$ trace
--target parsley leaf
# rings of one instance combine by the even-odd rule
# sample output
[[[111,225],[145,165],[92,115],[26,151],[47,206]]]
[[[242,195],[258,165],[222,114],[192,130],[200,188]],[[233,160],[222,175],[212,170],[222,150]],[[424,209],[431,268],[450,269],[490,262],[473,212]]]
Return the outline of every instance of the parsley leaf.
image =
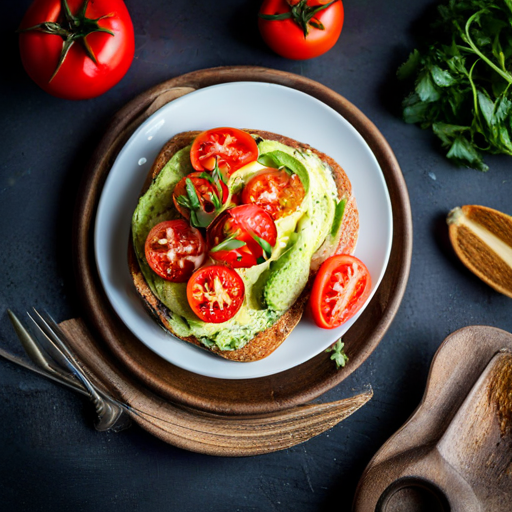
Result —
[[[487,171],[488,167],[483,160],[483,153],[512,155],[512,59],[512,0],[442,0],[438,6],[437,15],[429,27],[427,39],[420,42],[420,49],[415,49],[397,71],[397,79],[410,83],[409,93],[402,102],[403,118],[405,122],[418,125],[424,129],[431,129],[446,150],[446,156],[457,165]]]
[[[349,359],[347,355],[345,354],[344,349],[344,344],[341,339],[334,343],[331,347],[326,350],[326,352],[334,352],[330,357],[330,359],[335,361],[337,369],[345,366]]]

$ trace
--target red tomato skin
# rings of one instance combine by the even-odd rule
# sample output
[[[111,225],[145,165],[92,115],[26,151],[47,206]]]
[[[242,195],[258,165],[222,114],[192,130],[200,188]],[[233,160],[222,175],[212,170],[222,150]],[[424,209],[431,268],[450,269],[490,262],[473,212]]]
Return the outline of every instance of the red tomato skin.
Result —
[[[311,26],[306,39],[302,29],[292,18],[281,20],[266,20],[259,17],[258,24],[261,36],[267,45],[278,54],[286,58],[294,60],[305,60],[317,57],[329,51],[338,40],[342,30],[344,19],[344,8],[341,0],[337,0],[334,4],[319,12],[315,17],[324,25],[325,30],[321,30]],[[273,14],[289,12],[290,7],[286,0],[264,0],[260,9],[260,13],[273,15]]]
[[[187,221],[183,219],[164,221],[154,226],[148,234],[145,244],[145,256],[149,266],[155,273],[164,279],[173,282],[186,282],[197,268],[203,264],[206,253],[206,244],[199,230],[189,225]],[[174,233],[174,237],[181,241],[186,242],[192,241],[192,243],[195,248],[195,254],[189,254],[198,260],[193,263],[185,261],[185,265],[180,267],[177,262],[169,264],[169,261],[165,259],[165,253],[169,247],[162,247],[162,251],[157,252],[152,249],[156,237],[165,236],[162,231],[170,228]],[[177,258],[183,258],[181,251]],[[170,268],[169,272],[166,270]]]
[[[314,281],[311,291],[309,305],[313,318],[317,326],[326,329],[332,329],[340,326],[355,315],[365,303],[371,292],[371,276],[366,266],[357,258],[351,255],[345,254],[340,254],[332,256],[323,262],[319,269]],[[362,273],[362,279],[360,280],[358,294],[348,305],[341,318],[329,321],[322,312],[322,300],[329,286],[331,277],[336,271],[344,266],[351,265],[355,263]]]
[[[218,197],[218,192],[213,184],[212,184],[205,179],[200,177],[201,172],[192,172],[180,180],[176,186],[173,193],[173,201],[176,208],[181,215],[186,219],[190,219],[190,211],[178,203],[177,198],[181,195],[186,195],[186,182],[187,178],[191,180],[195,187],[197,193],[198,191],[198,187],[202,186],[210,192],[211,191]],[[229,196],[229,190],[227,186],[224,182],[220,181],[220,185],[222,192],[221,197],[219,197],[220,202],[224,205],[227,201]],[[200,203],[201,201],[204,206],[205,198],[198,192]]]
[[[218,165],[228,176],[241,167],[257,159],[259,152],[256,142],[250,134],[236,128],[228,127],[218,127],[201,132],[194,141],[191,148],[190,153],[191,162],[193,167],[196,171],[204,171],[209,172],[213,170],[213,164],[210,168],[204,166],[200,159],[201,145],[211,140],[212,136],[219,135],[223,137],[227,134],[236,136],[241,145],[246,148],[247,154],[243,157],[241,161],[232,162],[228,169],[223,169],[222,162]]]
[[[302,202],[305,192],[301,181],[297,174],[289,175],[285,170],[281,170],[270,168],[266,168],[254,174],[246,183],[241,193],[241,202],[247,204],[254,204],[260,207],[270,214],[274,220],[287,216],[296,211]]]
[[[251,231],[274,247],[277,239],[277,229],[273,220],[269,213],[255,205],[244,204],[230,209],[226,210],[217,217],[207,230],[207,243],[210,250],[209,256],[216,261],[227,264],[234,268],[248,268],[258,264],[257,260],[263,254],[263,250],[247,230]],[[226,238],[225,227],[228,223],[231,231],[241,230],[241,234],[235,238],[247,244],[239,249],[211,251],[211,249]]]
[[[198,317],[202,320],[209,323],[222,323],[232,318],[239,310],[243,303],[245,292],[245,286],[241,277],[233,269],[220,265],[210,265],[198,269],[191,277],[187,284],[187,299],[191,308]],[[211,290],[213,288],[212,283],[215,276],[219,277],[226,290],[229,294],[233,302],[226,309],[222,310],[214,307],[210,308],[205,304],[198,301],[194,296],[194,287],[196,283],[203,284],[207,281]]]
[[[35,83],[48,93],[61,98],[73,100],[89,99],[101,95],[118,83],[127,72],[132,62],[135,49],[133,25],[128,10],[122,0],[91,0],[86,11],[86,17],[95,19],[113,12],[113,16],[104,18],[98,22],[99,26],[112,30],[115,35],[99,32],[89,34],[86,38],[96,57],[97,65],[88,57],[79,41],[72,46],[55,77],[50,81],[52,75],[57,67],[62,47],[63,40],[60,36],[42,33],[37,31],[21,32],[19,36],[19,43],[21,59],[26,72]],[[28,9],[20,25],[21,29],[30,27],[46,21],[57,21],[61,11],[61,0],[35,0]],[[76,14],[83,4],[83,0],[67,0],[72,13]]]

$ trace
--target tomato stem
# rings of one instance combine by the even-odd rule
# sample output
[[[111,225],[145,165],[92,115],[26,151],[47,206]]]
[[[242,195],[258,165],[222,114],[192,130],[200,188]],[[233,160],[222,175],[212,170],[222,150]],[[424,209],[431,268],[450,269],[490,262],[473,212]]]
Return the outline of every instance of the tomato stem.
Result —
[[[308,0],[300,0],[299,2],[293,5],[289,5],[289,12],[270,14],[259,13],[259,17],[272,21],[278,21],[292,18],[295,23],[303,30],[305,39],[309,33],[309,25],[320,30],[325,30],[324,25],[314,16],[319,12],[326,9],[338,0],[333,0],[326,4],[312,7],[307,4]]]
[[[78,41],[81,43],[87,56],[97,65],[97,60],[92,49],[85,38],[90,34],[96,32],[103,32],[115,36],[114,32],[99,25],[98,22],[107,17],[112,17],[114,13],[108,14],[95,19],[87,18],[85,14],[90,0],[84,0],[84,1],[77,15],[73,15],[69,7],[67,0],[61,0],[61,20],[58,22],[51,22],[47,21],[24,29],[19,29],[18,32],[23,32],[38,31],[43,33],[62,36],[63,43],[57,66],[49,80],[50,83],[57,74],[73,44]]]

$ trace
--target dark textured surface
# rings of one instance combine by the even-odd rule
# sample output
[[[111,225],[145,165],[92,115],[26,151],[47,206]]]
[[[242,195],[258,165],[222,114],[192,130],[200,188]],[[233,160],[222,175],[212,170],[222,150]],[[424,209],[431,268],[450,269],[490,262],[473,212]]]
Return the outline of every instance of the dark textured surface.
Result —
[[[1,118],[0,225],[2,245],[2,271],[0,275],[0,345],[20,355],[21,350],[5,314],[8,307],[21,314],[29,306],[45,308],[59,321],[79,315],[71,271],[71,216],[78,185],[88,159],[110,117],[135,95],[169,78],[193,70],[222,65],[251,64],[290,71],[321,82],[352,101],[377,125],[392,147],[403,170],[411,198],[414,228],[414,246],[411,274],[404,300],[395,321],[376,351],[355,374],[324,396],[325,400],[341,398],[371,382],[376,394],[369,404],[330,431],[291,450],[253,458],[225,459],[189,453],[164,444],[137,427],[117,434],[95,432],[89,402],[54,384],[0,359],[0,508],[4,511],[90,511],[107,510],[254,511],[273,510],[308,511],[349,510],[356,485],[367,463],[387,438],[401,426],[420,401],[432,357],[442,340],[457,328],[472,324],[492,325],[512,332],[512,300],[495,292],[468,271],[454,256],[448,241],[445,217],[450,208],[464,204],[481,204],[512,214],[512,158],[488,157],[489,173],[455,168],[446,161],[432,135],[400,121],[395,70],[414,46],[413,37],[431,0],[404,1],[350,0],[345,1],[345,26],[337,46],[326,55],[307,62],[290,62],[272,54],[261,42],[254,22],[259,1],[126,1],[136,30],[136,57],[127,75],[116,87],[97,99],[80,102],[63,101],[45,94],[26,77],[18,57],[16,28],[30,1],[10,2],[0,35],[5,60],[0,83]]]

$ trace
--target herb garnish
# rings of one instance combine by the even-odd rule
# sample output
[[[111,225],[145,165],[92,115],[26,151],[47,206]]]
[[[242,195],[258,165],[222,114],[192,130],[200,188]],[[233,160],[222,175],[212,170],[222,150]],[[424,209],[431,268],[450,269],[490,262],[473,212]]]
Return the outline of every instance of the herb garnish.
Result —
[[[344,349],[344,344],[341,338],[330,347],[331,348],[326,349],[326,352],[334,352],[330,357],[330,359],[335,361],[337,369],[345,366],[349,359],[347,355],[345,354]]]
[[[406,122],[417,123],[423,128],[431,128],[447,151],[446,156],[457,165],[487,171],[488,167],[482,159],[482,153],[503,154],[512,155],[512,72],[512,0],[447,0],[438,6],[438,14],[429,34],[432,39],[424,49],[413,51],[406,62],[397,70],[399,79],[414,81],[414,89],[403,101],[403,115]]]
[[[191,224],[195,227],[204,228],[208,227],[215,217],[219,214],[223,207],[224,192],[221,184],[226,185],[226,180],[219,168],[216,159],[214,169],[211,173],[203,172],[198,176],[214,186],[214,191],[208,193],[208,197],[204,197],[202,201],[191,178],[185,178],[185,189],[186,195],[181,195],[176,198],[178,204],[190,210],[190,218]],[[206,211],[204,205],[204,198],[210,201],[213,207],[213,211]]]
[[[210,249],[210,252],[217,252],[223,250],[227,251],[237,249],[242,247],[246,245],[246,242],[238,239],[235,237],[240,236],[240,232],[238,230],[233,233],[214,247]]]

